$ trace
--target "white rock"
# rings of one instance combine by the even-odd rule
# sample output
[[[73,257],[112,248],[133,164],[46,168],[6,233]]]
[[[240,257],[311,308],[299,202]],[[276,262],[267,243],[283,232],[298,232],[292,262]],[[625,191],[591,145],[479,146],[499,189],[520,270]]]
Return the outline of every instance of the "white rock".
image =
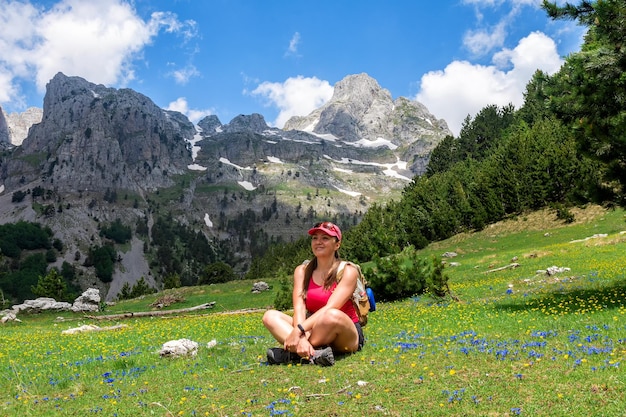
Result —
[[[161,357],[169,357],[192,356],[196,356],[198,348],[198,343],[188,339],[177,339],[179,340],[174,340],[164,343],[159,353]]]
[[[99,329],[99,327],[95,325],[83,325],[76,328],[73,328],[62,331],[62,334],[67,335],[75,334],[97,330]]]
[[[78,297],[75,300],[71,308],[72,311],[76,312],[95,311],[99,311],[101,298],[100,295],[99,290],[94,288],[89,288]]]

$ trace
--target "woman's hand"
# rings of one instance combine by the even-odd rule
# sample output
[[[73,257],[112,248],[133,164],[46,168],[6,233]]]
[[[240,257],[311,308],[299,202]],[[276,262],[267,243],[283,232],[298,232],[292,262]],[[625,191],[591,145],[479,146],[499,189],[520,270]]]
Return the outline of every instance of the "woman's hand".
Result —
[[[301,338],[301,333],[299,329],[298,328],[294,328],[284,341],[284,349],[291,352],[296,352],[299,343]]]
[[[314,347],[312,346],[306,337],[301,337],[297,347],[296,351],[300,357],[302,357],[306,359],[310,359],[313,355],[315,351]]]
[[[299,329],[295,328],[289,335],[286,339],[284,343],[284,349],[291,352],[296,352],[300,356],[306,358],[310,358],[314,354],[315,350],[308,340],[307,336],[303,336]]]

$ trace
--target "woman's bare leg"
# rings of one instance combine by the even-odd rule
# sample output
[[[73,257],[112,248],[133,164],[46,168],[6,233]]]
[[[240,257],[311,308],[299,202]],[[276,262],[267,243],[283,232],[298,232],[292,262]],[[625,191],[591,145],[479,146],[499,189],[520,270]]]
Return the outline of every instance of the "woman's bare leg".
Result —
[[[311,331],[309,341],[315,348],[327,345],[332,347],[334,351],[350,353],[358,351],[358,343],[359,337],[355,325],[349,317],[343,311],[336,309],[330,309],[317,319]]]
[[[264,313],[263,320],[264,325],[278,342],[282,344],[293,329],[293,318],[290,316],[277,310],[269,310]]]

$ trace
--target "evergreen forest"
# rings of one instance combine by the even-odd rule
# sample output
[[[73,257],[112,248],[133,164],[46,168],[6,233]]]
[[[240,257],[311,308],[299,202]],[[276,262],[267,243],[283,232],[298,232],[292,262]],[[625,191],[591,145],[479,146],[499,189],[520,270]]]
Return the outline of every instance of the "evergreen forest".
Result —
[[[626,3],[618,0],[598,1],[582,1],[577,6],[569,3],[562,6],[544,0],[542,7],[552,19],[570,19],[586,27],[587,31],[581,50],[567,57],[559,72],[550,75],[538,70],[526,86],[523,106],[517,110],[512,106],[487,106],[474,116],[466,118],[458,137],[447,136],[432,152],[426,175],[414,178],[399,200],[371,207],[357,226],[338,223],[345,230],[341,253],[342,257],[361,263],[373,261],[381,268],[380,259],[424,247],[434,241],[445,239],[459,233],[481,230],[491,223],[532,210],[549,207],[564,222],[573,221],[569,208],[594,202],[609,206],[625,204],[626,187]],[[279,276],[310,255],[307,238],[298,243],[273,247],[264,256],[253,261],[250,277]],[[398,298],[385,290],[380,277],[370,276],[370,284],[386,299]]]

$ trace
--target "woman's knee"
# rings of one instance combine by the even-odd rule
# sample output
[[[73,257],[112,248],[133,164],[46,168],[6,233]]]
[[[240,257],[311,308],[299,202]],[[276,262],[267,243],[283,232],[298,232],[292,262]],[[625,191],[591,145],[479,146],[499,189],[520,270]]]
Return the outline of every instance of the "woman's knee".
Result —
[[[332,308],[326,311],[322,317],[320,317],[320,321],[328,325],[336,325],[345,322],[349,317],[342,311],[338,309]]]
[[[268,327],[270,326],[278,320],[279,320],[279,314],[280,312],[276,310],[267,310],[264,314],[262,318],[262,321],[265,326]]]

